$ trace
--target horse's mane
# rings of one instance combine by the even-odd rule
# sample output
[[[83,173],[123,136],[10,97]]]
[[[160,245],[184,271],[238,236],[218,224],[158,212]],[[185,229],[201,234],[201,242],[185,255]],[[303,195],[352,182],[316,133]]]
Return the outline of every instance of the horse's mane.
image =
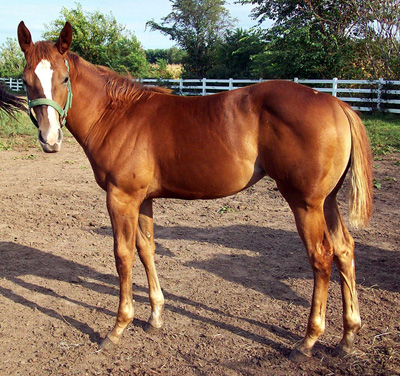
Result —
[[[131,103],[139,99],[144,95],[150,96],[155,93],[162,93],[166,94],[172,92],[172,90],[165,88],[154,86],[146,86],[139,82],[134,80],[129,73],[125,76],[121,75],[106,67],[92,64],[76,55],[75,53],[69,52],[68,55],[68,60],[71,61],[74,66],[74,71],[77,72],[80,65],[97,72],[105,81],[104,87],[107,94],[111,101],[115,104]]]
[[[68,60],[71,64],[71,74],[75,74],[79,71],[79,67],[83,66],[96,72],[105,79],[105,90],[111,101],[115,104],[122,104],[137,100],[144,95],[148,95],[150,96],[155,93],[171,93],[171,89],[153,86],[146,86],[134,80],[130,75],[126,76],[123,76],[103,66],[92,64],[72,52],[67,52]],[[55,46],[54,42],[44,41],[35,43],[27,52],[26,60],[34,67],[43,59],[49,60],[51,63],[54,59]]]

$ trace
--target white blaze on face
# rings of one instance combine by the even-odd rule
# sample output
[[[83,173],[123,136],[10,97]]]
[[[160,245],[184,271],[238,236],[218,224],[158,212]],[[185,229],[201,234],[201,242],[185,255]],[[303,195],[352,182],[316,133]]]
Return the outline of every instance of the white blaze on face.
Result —
[[[35,75],[39,78],[44,94],[46,98],[52,100],[52,81],[53,71],[51,68],[51,63],[47,60],[42,60],[37,66],[35,70]],[[53,107],[47,106],[47,110],[49,123],[49,128],[46,130],[41,130],[42,137],[49,145],[53,145],[58,141],[59,131],[59,122],[57,114]]]

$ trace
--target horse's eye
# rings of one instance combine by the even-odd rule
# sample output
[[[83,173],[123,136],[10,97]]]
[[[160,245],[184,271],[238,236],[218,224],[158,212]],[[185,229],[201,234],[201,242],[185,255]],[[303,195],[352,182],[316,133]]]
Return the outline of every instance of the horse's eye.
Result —
[[[67,84],[69,79],[68,75],[63,81],[63,84]]]

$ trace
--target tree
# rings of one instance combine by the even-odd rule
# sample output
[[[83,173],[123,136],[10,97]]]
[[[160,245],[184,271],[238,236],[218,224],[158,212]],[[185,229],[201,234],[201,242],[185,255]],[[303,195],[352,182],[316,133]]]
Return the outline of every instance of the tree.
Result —
[[[399,0],[370,0],[368,6],[361,10],[359,15],[360,23],[360,33],[363,37],[360,41],[360,55],[364,57],[365,62],[364,67],[374,78],[382,77],[396,80],[400,79],[400,4]]]
[[[5,43],[2,44],[0,54],[0,77],[18,78],[22,77],[23,71],[25,64],[25,59],[23,54],[16,39],[7,38]]]
[[[162,23],[157,23],[153,20],[147,22],[147,25],[153,30],[157,30],[166,35],[172,40],[188,54],[183,59],[183,65],[187,76],[205,77],[207,72],[215,62],[215,52],[217,44],[223,37],[227,29],[233,25],[233,21],[230,16],[228,11],[224,6],[226,2],[222,0],[170,0],[172,4],[172,12],[162,19]]]
[[[127,71],[136,77],[146,77],[149,70],[149,65],[146,59],[145,53],[140,43],[134,35],[129,36],[123,36],[110,46],[107,52],[107,60],[105,65],[120,73],[124,73]]]
[[[168,64],[182,64],[183,57],[186,55],[186,52],[179,48],[175,47],[172,47],[168,49],[148,49],[145,51],[146,55],[146,58],[149,63],[155,63],[159,60],[161,59],[166,60]]]
[[[398,23],[400,9],[398,0],[351,0],[344,2],[340,2],[332,0],[305,0],[301,2],[292,0],[239,0],[241,4],[250,3],[256,5],[252,12],[254,18],[259,19],[260,24],[267,19],[271,19],[275,22],[272,28],[265,33],[265,38],[268,43],[268,50],[258,57],[259,62],[263,62],[265,67],[264,75],[268,77],[277,77],[287,78],[295,76],[302,77],[330,77],[335,76],[343,78],[376,78],[378,70],[371,72],[371,62],[376,67],[383,65],[382,58],[377,56],[378,49],[388,57],[386,62],[390,62],[391,68],[399,66],[394,63],[399,40]]]
[[[59,33],[67,20],[71,23],[74,35],[71,50],[75,52],[83,58],[95,64],[103,65],[111,68],[119,72],[129,71],[133,75],[139,77],[147,72],[148,66],[143,48],[135,36],[126,30],[124,26],[118,24],[116,20],[112,14],[104,15],[100,11],[90,12],[84,12],[81,4],[77,3],[75,9],[68,9],[63,7],[60,13],[60,17],[49,24],[45,25],[46,29],[42,36],[44,39],[57,40]]]
[[[356,32],[357,20],[357,4],[362,0],[352,0],[345,2],[337,2],[333,0],[309,0],[301,2],[290,0],[277,1],[273,0],[240,0],[241,3],[251,3],[256,5],[252,13],[254,18],[258,18],[260,23],[267,19],[271,19],[275,22],[272,28],[265,33],[265,39],[268,44],[268,48],[262,55],[258,56],[259,67],[265,67],[262,73],[264,77],[283,78],[289,78],[296,76],[305,78],[328,77],[337,76],[351,66],[347,60],[353,56],[352,46],[349,42],[351,36]]]
[[[256,56],[263,52],[265,48],[265,44],[262,40],[260,32],[256,30],[252,31],[248,31],[238,28],[232,31],[228,31],[223,41],[219,43],[216,52],[216,65],[211,68],[207,73],[207,76],[221,78],[258,78],[260,77],[254,60]]]

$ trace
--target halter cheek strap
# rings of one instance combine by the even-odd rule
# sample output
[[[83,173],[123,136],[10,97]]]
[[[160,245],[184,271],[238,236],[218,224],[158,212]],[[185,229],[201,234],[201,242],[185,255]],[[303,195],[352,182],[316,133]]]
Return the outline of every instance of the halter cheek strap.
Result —
[[[38,128],[39,126],[37,119],[34,116],[31,110],[33,107],[45,105],[53,107],[57,111],[60,116],[61,127],[65,125],[68,111],[72,104],[72,97],[71,84],[70,79],[68,79],[67,88],[67,100],[64,109],[56,102],[50,99],[44,98],[40,98],[32,100],[29,99],[28,93],[27,92],[28,106],[28,113],[34,125]],[[67,68],[67,72],[69,73],[69,65],[67,60],[64,60]]]

